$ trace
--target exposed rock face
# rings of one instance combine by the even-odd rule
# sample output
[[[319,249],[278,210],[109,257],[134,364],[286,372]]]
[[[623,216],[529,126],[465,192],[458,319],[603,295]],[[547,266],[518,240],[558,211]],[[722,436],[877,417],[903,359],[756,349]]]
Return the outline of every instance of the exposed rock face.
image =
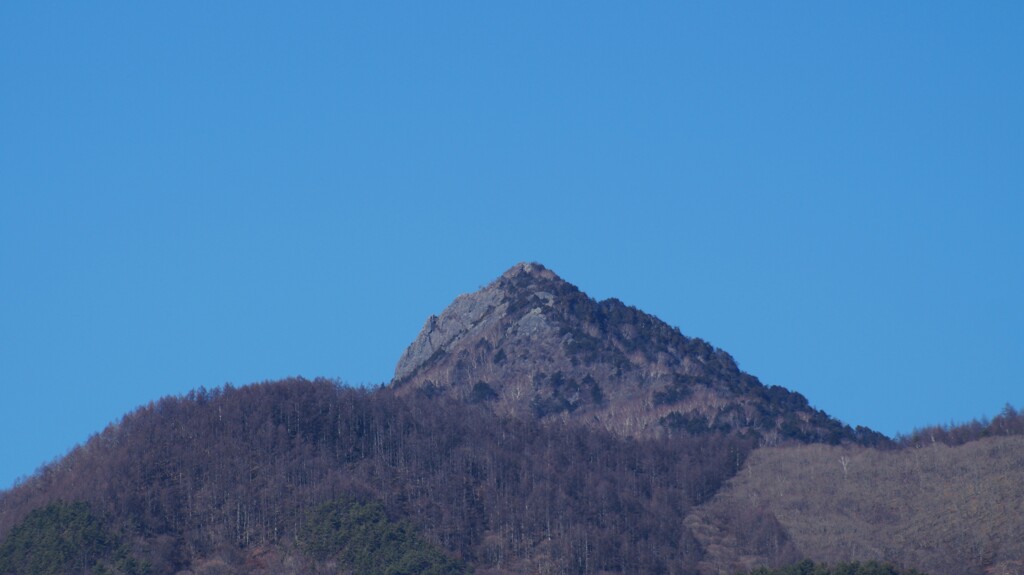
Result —
[[[458,297],[440,316],[432,316],[398,362],[392,386],[397,392],[444,396],[487,405],[499,415],[566,418],[604,427],[624,435],[655,435],[669,433],[752,433],[767,445],[786,438],[807,441],[873,443],[886,439],[866,429],[853,430],[808,405],[805,397],[777,386],[765,387],[754,377],[740,371],[731,356],[701,340],[687,337],[662,321],[614,299],[597,302],[538,263],[520,263],[478,292]]]

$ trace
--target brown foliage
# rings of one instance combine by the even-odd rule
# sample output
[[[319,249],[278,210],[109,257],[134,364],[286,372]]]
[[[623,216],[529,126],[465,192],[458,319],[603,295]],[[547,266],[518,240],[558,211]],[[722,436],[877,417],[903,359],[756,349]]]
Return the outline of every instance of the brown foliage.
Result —
[[[747,465],[713,501],[697,509],[687,521],[698,534],[726,524],[739,508],[762,509],[777,518],[801,556],[824,562],[874,559],[913,567],[935,575],[960,575],[998,571],[998,567],[1024,556],[1024,540],[1020,536],[1024,514],[1024,437],[1002,437],[976,441],[954,448],[938,443],[921,448],[882,451],[862,448],[815,445],[757,450],[749,459]],[[734,545],[716,554],[709,548],[709,560],[749,568],[749,562],[740,561]],[[752,558],[755,564],[778,562],[770,551]]]
[[[897,438],[898,445],[905,447],[922,447],[935,443],[939,443],[950,446],[957,446],[988,437],[1024,435],[1024,413],[1018,411],[1008,403],[999,415],[989,421],[985,419],[980,420],[976,419],[963,424],[935,425],[916,430],[908,436]]]
[[[0,538],[32,509],[57,498],[88,501],[109,518],[159,572],[244,572],[246,563],[269,561],[283,572],[300,567],[295,538],[309,509],[345,494],[381,500],[392,515],[412,520],[428,539],[486,572],[591,573],[608,572],[691,573],[703,551],[681,519],[693,506],[709,499],[743,462],[752,445],[746,440],[721,436],[637,440],[579,426],[497,418],[479,406],[419,398],[399,398],[388,390],[371,391],[342,388],[331,382],[294,379],[276,383],[194,392],[185,397],[166,398],[133,412],[18,487],[0,495]]]

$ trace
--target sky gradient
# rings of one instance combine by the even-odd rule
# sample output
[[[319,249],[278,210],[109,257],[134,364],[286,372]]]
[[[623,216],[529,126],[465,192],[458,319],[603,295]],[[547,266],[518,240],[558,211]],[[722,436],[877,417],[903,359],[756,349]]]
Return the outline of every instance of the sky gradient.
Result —
[[[0,486],[5,488],[145,402],[198,387],[320,375],[358,385],[384,383],[427,317],[521,261],[539,261],[595,298],[617,297],[725,350],[760,381],[793,389],[841,420],[892,435],[922,426],[996,415],[1006,402],[1024,408],[1024,225],[1024,4],[1016,2],[549,3],[305,3],[102,3],[3,2],[0,6]]]

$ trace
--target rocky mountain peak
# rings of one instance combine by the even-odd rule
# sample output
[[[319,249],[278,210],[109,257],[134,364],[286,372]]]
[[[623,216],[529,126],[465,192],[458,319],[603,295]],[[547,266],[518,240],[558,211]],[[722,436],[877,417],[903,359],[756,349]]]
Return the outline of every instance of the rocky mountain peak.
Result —
[[[459,296],[439,316],[431,316],[397,364],[392,386],[396,393],[446,397],[484,405],[503,416],[569,419],[603,427],[623,435],[731,433],[757,434],[766,444],[788,438],[809,441],[862,441],[854,431],[808,405],[804,396],[776,386],[766,387],[754,377],[741,371],[730,355],[697,338],[691,338],[657,318],[613,299],[597,302],[539,263],[518,263],[479,291]]]
[[[486,340],[485,334],[490,334],[499,323],[516,323],[515,333],[537,336],[550,326],[544,311],[555,304],[556,294],[569,295],[580,294],[577,289],[540,264],[534,263],[519,263],[508,270],[497,279],[479,291],[459,296],[438,316],[430,316],[416,339],[403,354],[396,367],[394,382],[404,382],[432,361],[437,360],[459,347],[460,342]]]
[[[525,278],[532,281],[546,280],[551,281],[564,281],[553,272],[545,267],[541,264],[534,262],[521,262],[511,267],[499,277],[509,280],[521,279]]]

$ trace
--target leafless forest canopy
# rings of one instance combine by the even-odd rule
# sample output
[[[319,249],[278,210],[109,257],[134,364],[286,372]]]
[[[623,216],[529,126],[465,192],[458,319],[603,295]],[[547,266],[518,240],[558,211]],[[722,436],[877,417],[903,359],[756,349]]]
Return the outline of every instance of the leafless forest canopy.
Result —
[[[889,448],[793,444],[759,449],[753,436],[710,434],[633,438],[574,423],[497,417],[481,405],[415,395],[401,398],[387,388],[354,390],[326,380],[294,379],[265,384],[195,391],[183,397],[167,397],[133,412],[0,497],[0,536],[10,540],[34,510],[47,509],[54,516],[74,511],[89,529],[102,524],[109,549],[98,563],[115,573],[334,573],[346,567],[328,555],[310,556],[310,526],[324,523],[317,510],[342,500],[377,506],[421,545],[436,549],[450,573],[469,567],[479,573],[709,573],[788,565],[808,557],[821,562],[868,560],[890,561],[940,574],[981,573],[995,565],[1005,567],[1024,554],[1013,534],[1024,510],[1006,508],[1024,501],[1024,418],[1011,407],[990,421],[920,430]],[[81,502],[88,508],[49,507],[59,502]],[[81,572],[92,572],[94,563],[86,558]]]

